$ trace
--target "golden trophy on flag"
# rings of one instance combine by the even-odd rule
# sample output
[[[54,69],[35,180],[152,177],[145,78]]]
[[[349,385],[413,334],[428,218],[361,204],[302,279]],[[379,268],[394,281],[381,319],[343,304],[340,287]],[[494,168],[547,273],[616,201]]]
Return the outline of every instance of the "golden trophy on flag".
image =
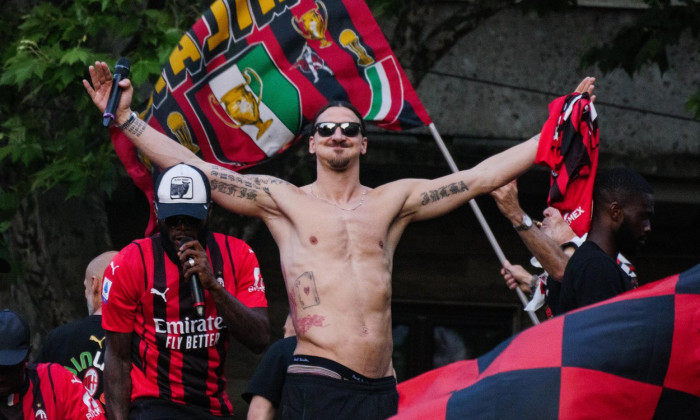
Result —
[[[246,81],[232,88],[219,100],[212,94],[210,94],[210,105],[217,116],[228,126],[232,128],[239,128],[243,125],[255,125],[258,130],[256,140],[260,138],[273,122],[273,118],[263,122],[260,117],[259,106],[262,99],[263,85],[261,80],[257,73],[251,68],[245,68],[241,74],[242,74]],[[259,86],[259,92],[255,96],[250,87],[251,75],[255,77]],[[220,115],[219,110],[222,104],[230,119]]]
[[[344,29],[339,36],[339,41],[341,45],[353,53],[357,58],[358,65],[363,66],[367,66],[374,63],[374,59],[367,54],[367,52],[360,42],[359,38],[355,32],[350,29]]]
[[[320,47],[324,48],[332,45],[332,42],[326,39],[325,35],[327,27],[327,19],[328,15],[327,10],[323,2],[318,1],[315,8],[305,12],[299,17],[295,17],[293,16],[291,20],[293,28],[302,36],[307,39],[320,41]],[[319,4],[323,10],[323,15],[319,8]]]
[[[194,153],[196,153],[201,149],[194,142],[190,131],[184,119],[183,115],[179,112],[171,112],[167,118],[167,126],[176,137],[180,143]]]

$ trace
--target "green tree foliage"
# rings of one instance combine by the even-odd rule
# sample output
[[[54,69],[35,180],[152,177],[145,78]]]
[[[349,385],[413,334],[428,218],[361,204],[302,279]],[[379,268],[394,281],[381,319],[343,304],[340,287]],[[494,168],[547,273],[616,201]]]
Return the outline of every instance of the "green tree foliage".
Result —
[[[617,68],[622,68],[631,76],[646,65],[657,65],[662,72],[669,70],[668,53],[668,48],[678,44],[682,36],[687,33],[696,39],[700,34],[700,3],[696,0],[643,0],[649,7],[642,10],[631,25],[620,29],[613,39],[607,41],[600,46],[590,49],[582,58],[581,64],[585,66],[597,64],[602,71],[609,72]],[[700,118],[700,85],[686,104],[686,108],[694,114],[696,118]]]
[[[22,198],[28,194],[45,191],[59,184],[67,185],[68,197],[110,193],[120,176],[126,176],[114,153],[99,115],[82,86],[81,79],[88,78],[87,67],[98,60],[114,65],[119,56],[127,56],[132,60],[131,77],[136,86],[147,86],[156,80],[163,64],[182,35],[208,6],[209,2],[190,2],[183,0],[146,1],[124,0],[76,0],[68,1],[17,2],[16,7],[5,7],[0,28],[3,39],[0,55],[3,64],[0,79],[0,162],[2,169],[0,176],[0,234],[7,230]],[[151,90],[147,88],[137,90],[134,104],[143,103]],[[7,257],[7,242],[0,245],[0,257]]]

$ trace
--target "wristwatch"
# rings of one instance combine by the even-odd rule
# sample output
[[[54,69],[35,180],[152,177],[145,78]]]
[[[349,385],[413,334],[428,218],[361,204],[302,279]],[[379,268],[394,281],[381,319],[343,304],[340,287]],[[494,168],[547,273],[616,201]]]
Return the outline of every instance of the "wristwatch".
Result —
[[[522,218],[522,222],[520,225],[516,226],[514,225],[515,230],[518,231],[525,231],[529,229],[533,226],[533,223],[531,219],[527,214],[523,214]]]

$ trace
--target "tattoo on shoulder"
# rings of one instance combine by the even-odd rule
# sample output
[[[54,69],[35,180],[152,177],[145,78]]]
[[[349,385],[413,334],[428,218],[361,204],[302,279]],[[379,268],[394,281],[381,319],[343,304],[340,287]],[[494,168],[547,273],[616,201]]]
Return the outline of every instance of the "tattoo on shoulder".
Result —
[[[438,201],[449,196],[470,190],[463,181],[456,183],[451,183],[447,185],[441,187],[437,189],[426,191],[421,194],[422,198],[421,206],[422,204],[424,206]]]
[[[304,273],[295,280],[294,285],[296,296],[303,309],[310,307],[319,305],[320,301],[313,273],[309,271]]]
[[[139,118],[135,118],[132,123],[126,127],[126,131],[138,137],[145,131],[147,125],[148,124]]]

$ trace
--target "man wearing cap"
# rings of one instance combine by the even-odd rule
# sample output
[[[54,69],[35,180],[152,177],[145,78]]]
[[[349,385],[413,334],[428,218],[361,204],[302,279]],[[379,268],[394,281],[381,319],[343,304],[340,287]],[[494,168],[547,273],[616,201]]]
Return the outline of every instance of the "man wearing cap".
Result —
[[[102,289],[103,311],[103,326],[107,332],[107,347],[105,359],[105,394],[109,420],[134,419],[185,419],[232,418],[233,408],[226,393],[225,362],[230,335],[256,353],[262,352],[269,341],[269,325],[264,285],[256,256],[246,243],[238,239],[208,230],[211,199],[209,185],[204,174],[193,166],[178,164],[164,171],[156,180],[155,209],[160,233],[149,238],[133,241],[116,255],[105,272]],[[199,281],[203,292],[203,313],[198,313],[193,295]]]
[[[42,419],[103,420],[105,417],[101,407],[89,394],[80,380],[59,364],[46,363],[28,364],[30,349],[30,330],[25,320],[18,313],[5,309],[0,312],[0,418],[11,420],[26,419],[24,420]]]
[[[82,380],[84,385],[94,399],[104,405],[103,382],[104,352],[105,331],[102,327],[102,305],[101,296],[102,276],[117,251],[108,251],[102,253],[91,260],[86,268],[83,282],[88,311],[88,316],[60,326],[48,333],[36,362],[46,362],[59,363],[69,370]]]

